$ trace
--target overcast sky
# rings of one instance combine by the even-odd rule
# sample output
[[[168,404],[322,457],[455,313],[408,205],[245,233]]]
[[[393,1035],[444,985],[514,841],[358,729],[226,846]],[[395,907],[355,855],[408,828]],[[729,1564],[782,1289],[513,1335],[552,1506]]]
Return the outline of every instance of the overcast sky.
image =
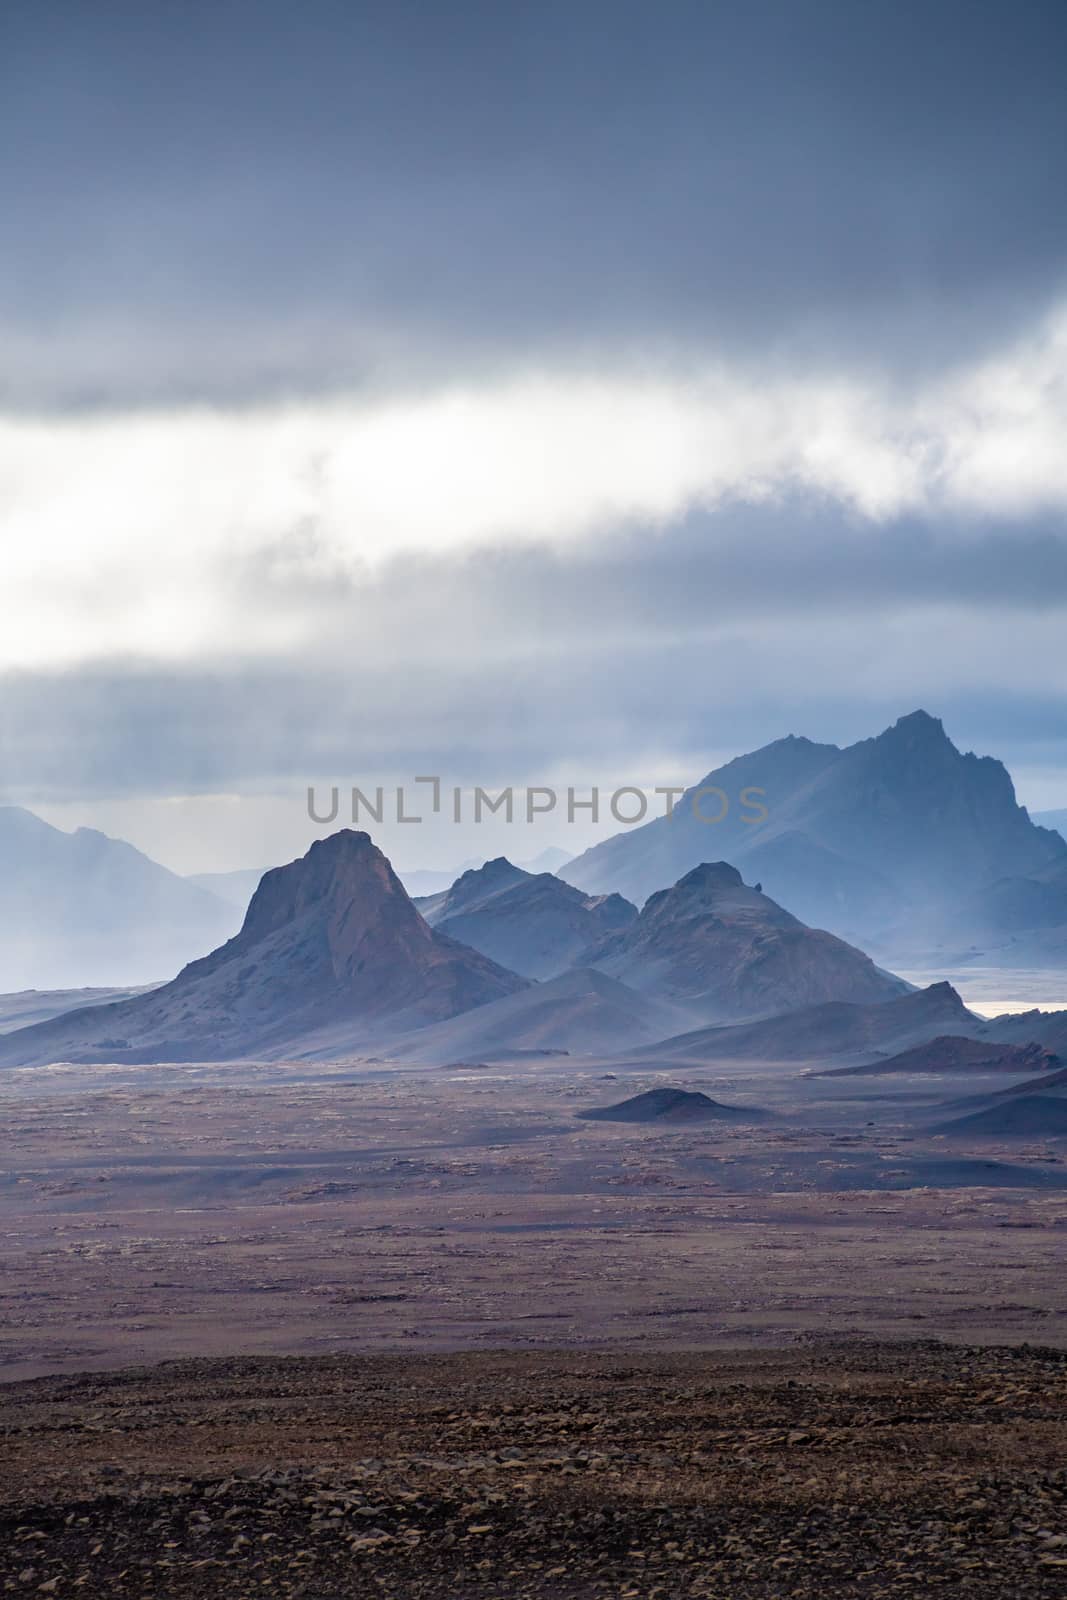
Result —
[[[0,11],[0,797],[125,834],[179,868],[251,865],[300,845],[307,782],[390,782],[424,771],[461,783],[681,781],[790,730],[843,744],[924,705],[964,747],[1002,756],[1034,807],[1067,805],[1067,95],[1067,6],[966,0],[431,2],[10,0]],[[404,849],[410,862],[449,864],[472,853],[438,833]]]

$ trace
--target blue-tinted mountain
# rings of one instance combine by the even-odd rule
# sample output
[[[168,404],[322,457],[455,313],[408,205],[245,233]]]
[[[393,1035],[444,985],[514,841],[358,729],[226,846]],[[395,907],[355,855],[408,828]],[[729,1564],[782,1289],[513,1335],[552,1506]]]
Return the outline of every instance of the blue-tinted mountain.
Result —
[[[796,738],[780,740],[712,772],[678,802],[674,813],[604,841],[561,869],[568,880],[588,892],[618,891],[639,903],[712,855],[727,859],[807,922],[886,948],[914,947],[930,937],[943,941],[946,921],[957,916],[956,939],[967,934],[965,903],[1003,880],[1057,881],[1067,870],[1067,843],[1058,832],[1036,826],[1016,799],[1010,776],[998,760],[957,751],[938,719],[918,710],[876,737],[843,749]],[[729,807],[721,823],[703,823],[694,815],[693,800],[697,788],[721,789]],[[700,801],[706,814],[715,815],[723,805],[714,795]],[[1067,926],[1067,883],[1064,879],[1061,923]]]
[[[242,911],[196,884],[173,873],[124,842],[87,827],[68,834],[19,807],[0,807],[0,992],[34,989],[50,990],[89,986],[136,986],[171,977],[183,965],[231,936],[240,925]]]

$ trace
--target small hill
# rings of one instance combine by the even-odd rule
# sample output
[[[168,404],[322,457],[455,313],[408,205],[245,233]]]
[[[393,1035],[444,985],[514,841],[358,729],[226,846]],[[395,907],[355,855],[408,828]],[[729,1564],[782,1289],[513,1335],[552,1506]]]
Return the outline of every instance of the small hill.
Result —
[[[583,1120],[634,1123],[688,1123],[718,1120],[755,1120],[766,1114],[750,1108],[727,1107],[701,1092],[663,1087],[646,1091],[609,1107],[590,1109],[577,1113]]]
[[[173,982],[131,1000],[80,1011],[0,1037],[0,1064],[29,1065],[58,1060],[91,1061],[221,1060],[245,1057],[335,1053],[427,1023],[439,1021],[525,988],[525,980],[431,929],[418,913],[386,859],[366,833],[343,830],[313,844],[303,858],[265,874],[250,904],[239,934],[208,956],[187,966]]]
[[[756,888],[747,887],[735,867],[721,862],[700,864],[671,888],[652,895],[635,921],[592,952],[590,963],[638,990],[683,1003],[709,1021],[729,1022],[772,1015],[821,1002],[875,1003],[908,993],[908,984],[879,968],[862,952],[822,930],[811,929]]]
[[[462,875],[446,892],[417,903],[430,925],[524,976],[541,979],[551,977],[570,967],[583,964],[590,950],[614,932],[629,925],[637,916],[637,909],[619,895],[589,896],[549,872],[531,874],[500,857]]]
[[[1000,1044],[994,1041],[939,1035],[932,1039],[888,1058],[869,1063],[828,1070],[817,1075],[827,1077],[957,1073],[962,1072],[977,1075],[989,1073],[1010,1073],[1018,1076],[1053,1071],[1061,1065],[1059,1058],[1036,1043],[1021,1045]]]

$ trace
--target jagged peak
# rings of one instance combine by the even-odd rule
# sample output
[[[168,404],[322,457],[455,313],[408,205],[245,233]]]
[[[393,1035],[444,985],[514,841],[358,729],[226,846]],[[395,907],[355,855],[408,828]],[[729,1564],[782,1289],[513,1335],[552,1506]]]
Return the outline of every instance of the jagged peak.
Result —
[[[913,744],[944,745],[955,751],[955,747],[947,735],[942,720],[919,708],[900,717],[877,738],[877,742],[895,742],[906,741]]]

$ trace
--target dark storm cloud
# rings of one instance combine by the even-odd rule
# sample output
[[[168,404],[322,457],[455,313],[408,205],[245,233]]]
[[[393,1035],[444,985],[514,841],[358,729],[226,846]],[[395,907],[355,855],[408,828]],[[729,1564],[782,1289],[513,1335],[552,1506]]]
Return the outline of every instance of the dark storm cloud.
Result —
[[[684,359],[702,343],[792,361],[946,362],[1029,321],[1063,286],[1067,244],[1067,110],[1062,81],[1067,11],[1055,2],[763,0],[430,5],[240,0],[156,5],[15,0],[0,21],[0,168],[10,242],[0,266],[0,327],[12,333],[4,383],[9,403],[22,405],[258,395],[272,390],[407,381],[426,371],[521,359],[607,359],[621,341]]]

